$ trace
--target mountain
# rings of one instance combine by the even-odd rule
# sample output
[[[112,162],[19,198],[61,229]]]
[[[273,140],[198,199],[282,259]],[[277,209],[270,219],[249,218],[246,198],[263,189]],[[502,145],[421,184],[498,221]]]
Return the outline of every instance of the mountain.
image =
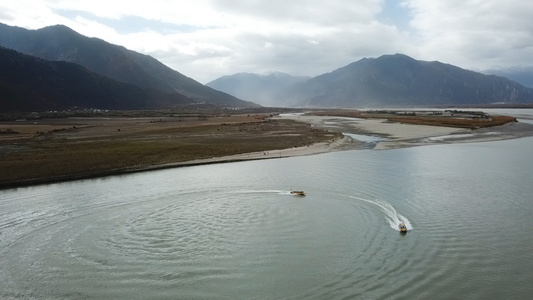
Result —
[[[215,104],[221,106],[244,106],[253,107],[258,105],[253,103],[240,100],[235,97],[208,87],[166,66],[152,57],[129,50],[121,46],[111,44],[98,38],[90,38],[79,34],[66,26],[61,25],[51,26],[36,30],[29,30],[22,28],[9,26],[0,23],[0,45],[23,53],[51,61],[64,61],[79,64],[94,72],[116,80],[136,85],[140,87],[156,89],[166,93],[177,92],[197,101]]]
[[[291,85],[280,94],[281,99],[290,106],[333,107],[395,106],[460,105],[474,105],[498,103],[533,103],[533,89],[528,88],[502,77],[485,75],[440,62],[419,61],[402,54],[380,56],[379,58],[365,58],[329,73],[318,76],[306,81]]]
[[[509,79],[517,82],[529,88],[533,88],[533,66],[529,67],[524,67],[504,68],[488,70],[482,71],[483,74],[490,74],[505,77]]]
[[[278,106],[283,104],[277,100],[277,93],[281,90],[286,88],[292,84],[310,79],[309,77],[297,76],[292,76],[288,74],[280,72],[275,72],[267,75],[263,75],[251,73],[239,73],[232,75],[223,76],[206,84],[208,86],[235,96],[239,98],[254,102],[264,106]]]
[[[121,82],[99,75],[77,64],[64,62],[52,62],[40,59],[36,57],[23,54],[7,48],[0,47],[0,112],[20,112],[52,110],[62,110],[76,107],[106,109],[146,109],[167,108],[190,104],[195,101],[177,93],[167,93],[151,88],[141,88],[134,85]]]

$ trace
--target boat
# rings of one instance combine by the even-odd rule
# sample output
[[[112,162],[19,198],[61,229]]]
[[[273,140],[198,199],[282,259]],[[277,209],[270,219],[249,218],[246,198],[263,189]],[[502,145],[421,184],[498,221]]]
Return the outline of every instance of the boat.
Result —
[[[295,195],[305,196],[305,192],[302,190],[292,190],[291,189],[290,194]]]
[[[403,221],[398,225],[398,227],[400,232],[407,232],[407,229]]]

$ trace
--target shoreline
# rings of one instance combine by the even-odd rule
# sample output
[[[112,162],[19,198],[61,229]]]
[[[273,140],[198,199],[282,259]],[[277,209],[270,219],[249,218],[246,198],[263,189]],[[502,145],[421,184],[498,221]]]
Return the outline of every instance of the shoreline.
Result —
[[[254,152],[201,159],[141,167],[135,167],[122,169],[108,170],[104,172],[99,172],[75,175],[69,175],[45,178],[37,178],[5,183],[0,183],[0,190],[7,189],[11,189],[57,183],[91,179],[104,178],[110,176],[117,176],[152,171],[162,170],[171,168],[188,167],[224,163],[228,163],[248,161],[286,158],[298,156],[314,155],[324,153],[336,151],[351,141],[348,137],[344,137],[331,142],[321,142],[306,146],[267,151]]]
[[[380,138],[371,149],[378,150],[385,150],[419,146],[445,144],[466,143],[496,141],[533,136],[533,124],[519,122],[515,122],[497,126],[477,129],[469,129],[450,127],[408,124],[392,122],[382,119],[362,119],[342,117],[335,117],[294,115],[285,117],[308,123],[317,128],[350,134],[372,136]],[[351,149],[369,149],[360,145],[366,143],[355,140]]]
[[[320,142],[306,146],[275,150],[254,152],[225,156],[148,166],[109,170],[93,173],[33,179],[6,183],[0,183],[0,189],[7,189],[87,179],[91,179],[172,168],[197,166],[211,164],[282,158],[320,154],[337,151],[371,149],[376,150],[386,150],[429,145],[495,141],[533,136],[533,124],[517,122],[494,127],[471,130],[458,128],[393,123],[380,119],[359,119],[342,117],[308,116],[293,114],[274,118],[291,119],[301,122],[307,123],[319,129],[343,133],[343,137],[330,142]],[[346,134],[379,137],[378,141],[368,142],[358,140]]]

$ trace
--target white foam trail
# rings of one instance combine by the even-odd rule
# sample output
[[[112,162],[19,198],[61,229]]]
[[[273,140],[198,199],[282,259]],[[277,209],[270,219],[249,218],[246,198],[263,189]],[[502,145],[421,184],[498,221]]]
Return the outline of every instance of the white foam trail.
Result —
[[[277,194],[290,195],[290,190],[236,190],[238,191],[233,191],[231,192],[240,194],[244,193],[248,193],[253,194],[260,193],[273,194]]]
[[[392,205],[386,201],[376,200],[367,199],[355,196],[347,195],[342,195],[350,198],[366,202],[377,206],[385,215],[385,217],[391,228],[398,230],[398,225],[403,221],[407,229],[410,230],[413,228],[411,224],[408,219],[404,216],[398,213]]]

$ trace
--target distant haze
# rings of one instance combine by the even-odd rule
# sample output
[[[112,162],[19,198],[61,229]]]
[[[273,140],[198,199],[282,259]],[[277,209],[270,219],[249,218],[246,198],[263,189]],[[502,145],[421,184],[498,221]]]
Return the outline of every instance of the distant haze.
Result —
[[[295,83],[307,80],[310,77],[297,77],[284,73],[277,72],[266,75],[264,75],[249,73],[240,73],[232,75],[224,76],[208,83],[206,85],[215,89],[222,91],[239,98],[259,104],[263,106],[274,106],[283,105],[283,102],[278,99],[280,90],[284,89]]]

